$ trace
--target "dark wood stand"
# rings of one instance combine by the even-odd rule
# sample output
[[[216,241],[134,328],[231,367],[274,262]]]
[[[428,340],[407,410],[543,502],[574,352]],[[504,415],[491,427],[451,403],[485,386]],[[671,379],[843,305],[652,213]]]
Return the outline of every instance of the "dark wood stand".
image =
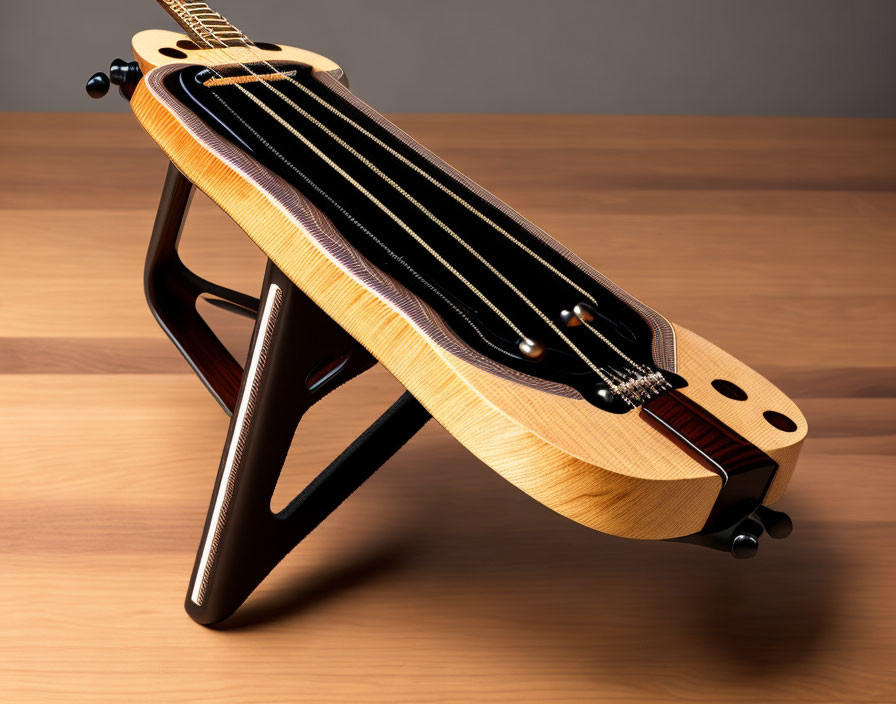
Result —
[[[276,266],[268,262],[259,299],[211,283],[186,268],[176,251],[194,187],[174,166],[170,164],[146,260],[144,281],[147,300],[155,318],[220,405],[232,417],[185,603],[188,614],[200,624],[213,624],[230,616],[277,564],[288,553],[415,434],[432,416],[407,392],[308,485],[284,510],[274,514],[270,508],[271,498],[299,421],[308,409],[329,392],[375,365],[376,360],[286,277]],[[201,296],[221,308],[256,319],[246,364],[241,366],[196,311],[196,300]]]
[[[259,299],[209,282],[188,269],[179,258],[178,244],[194,186],[170,164],[146,260],[145,292],[154,316],[231,420],[205,525],[186,600],[187,613],[200,624],[213,624],[230,616],[269,573],[273,567],[431,419],[429,412],[407,391],[379,419],[326,468],[281,512],[271,512],[271,498],[298,424],[305,412],[326,394],[375,365],[377,360],[305,295],[269,260]],[[755,555],[763,532],[776,539],[788,536],[793,526],[788,516],[759,504],[764,488],[748,487],[746,502],[742,482],[727,481],[732,488],[734,509],[728,519],[709,523],[704,531],[672,540],[698,544],[745,558]],[[195,309],[199,296],[222,309],[256,320],[246,364],[240,365]],[[668,404],[672,396],[649,403],[643,412],[662,417],[658,403]],[[700,436],[713,429],[704,418]]]

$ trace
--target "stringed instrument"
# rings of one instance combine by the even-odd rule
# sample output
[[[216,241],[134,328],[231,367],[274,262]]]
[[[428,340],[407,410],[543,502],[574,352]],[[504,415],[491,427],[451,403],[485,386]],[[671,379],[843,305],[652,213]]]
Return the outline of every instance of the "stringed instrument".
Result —
[[[484,189],[444,162],[351,93],[341,66],[322,56],[290,46],[253,42],[204,2],[158,0],[185,32],[142,31],[133,38],[134,63],[113,63],[112,75],[144,129],[183,175],[231,216],[271,261],[281,284],[268,277],[258,307],[258,326],[246,370],[253,375],[265,361],[265,333],[284,305],[284,291],[292,285],[342,331],[393,374],[428,413],[482,461],[524,492],[567,518],[606,533],[638,539],[690,539],[746,556],[753,553],[763,527],[779,538],[789,532],[789,518],[766,508],[782,496],[791,478],[808,425],[790,398],[752,369],[635,298]],[[252,379],[238,378],[222,392],[235,418],[222,468],[193,583],[208,575],[240,455],[238,441],[252,411]],[[337,380],[346,360],[337,357],[313,382]],[[94,96],[106,92],[109,81],[100,73],[87,86]],[[318,342],[308,334],[295,344],[301,353]],[[193,605],[201,604],[203,589],[193,588]]]

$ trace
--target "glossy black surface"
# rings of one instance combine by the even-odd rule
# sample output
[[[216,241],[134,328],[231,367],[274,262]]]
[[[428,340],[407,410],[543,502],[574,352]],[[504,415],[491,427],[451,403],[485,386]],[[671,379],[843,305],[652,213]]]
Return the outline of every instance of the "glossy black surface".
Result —
[[[184,264],[178,253],[178,245],[184,221],[193,193],[193,186],[173,165],[169,165],[148,249],[144,271],[144,290],[149,307],[157,321],[213,396],[230,415],[234,411],[243,369],[197,311],[196,302],[200,296],[213,305],[254,318],[258,310],[258,299],[213,283],[197,275]]]
[[[597,376],[529,306],[430,217],[272,91],[281,92],[376,165],[508,278],[598,366],[625,367],[623,360],[585,326],[566,328],[561,318],[562,311],[580,303],[584,296],[448,195],[288,81],[243,83],[242,89],[231,86],[206,87],[201,84],[214,75],[203,67],[189,66],[169,76],[166,86],[175,96],[216,131],[291,184],[328,216],[343,236],[368,259],[431,305],[466,343],[484,355],[526,374],[571,385],[598,406],[608,407],[598,394],[603,389]],[[455,182],[390,133],[321,84],[303,65],[278,62],[277,67],[297,71],[296,80],[314,95],[324,99],[488,217],[591,294],[596,301],[594,325],[630,358],[652,368],[653,331],[642,316],[524,228],[461,184]],[[248,96],[247,91],[294,127],[445,258],[525,333],[545,346],[548,352],[538,361],[527,359],[518,352],[518,337],[493,311],[376,205]],[[271,72],[271,67],[257,64],[250,67],[254,73]],[[628,410],[619,398],[610,403],[611,410]]]
[[[119,86],[119,92],[121,96],[129,101],[137,85],[142,77],[142,72],[137,61],[128,62],[120,58],[116,58],[110,63],[109,77],[112,84]]]
[[[759,541],[758,537],[750,533],[738,533],[733,539],[731,545],[731,552],[734,557],[738,559],[748,559],[753,557],[757,554],[759,546]]]
[[[129,71],[129,63],[121,58],[116,58],[110,63],[109,76],[112,83],[116,85],[120,85],[125,82]]]
[[[87,82],[85,88],[89,96],[94,99],[99,99],[105,96],[109,91],[111,83],[109,78],[105,73],[97,72],[90,77]]]

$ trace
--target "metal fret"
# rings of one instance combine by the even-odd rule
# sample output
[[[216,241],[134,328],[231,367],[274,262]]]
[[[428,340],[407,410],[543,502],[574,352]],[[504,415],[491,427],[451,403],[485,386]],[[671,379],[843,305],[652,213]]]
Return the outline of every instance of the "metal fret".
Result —
[[[205,2],[194,2],[183,0],[156,0],[162,6],[188,34],[193,41],[202,48],[220,48],[232,46],[248,46],[252,44],[248,37],[233,25],[219,13],[215,11]]]

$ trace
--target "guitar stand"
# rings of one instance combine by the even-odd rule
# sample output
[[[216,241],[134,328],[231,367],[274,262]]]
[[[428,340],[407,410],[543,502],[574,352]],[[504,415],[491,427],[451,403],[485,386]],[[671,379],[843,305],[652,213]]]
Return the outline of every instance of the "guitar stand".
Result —
[[[270,509],[271,498],[299,421],[312,405],[334,389],[374,366],[377,361],[268,260],[260,299],[206,281],[187,268],[178,255],[178,244],[194,186],[170,163],[147,255],[144,280],[147,300],[156,319],[219,404],[232,417],[186,599],[186,610],[197,623],[209,625],[229,617],[283,558],[432,418],[408,391],[312,481],[288,506],[276,514]],[[673,539],[728,552],[739,558],[753,557],[764,531],[774,538],[786,538],[793,528],[788,515],[753,503],[732,526]],[[241,367],[195,309],[199,297],[216,307],[255,319],[247,362]]]
[[[214,284],[189,271],[176,251],[194,186],[171,163],[169,167],[147,255],[144,278],[146,297],[154,316],[219,404],[232,417],[185,603],[188,614],[201,625],[215,624],[231,615],[285,555],[303,539],[427,423],[431,416],[408,391],[329,465],[285,508],[276,514],[270,508],[272,495],[299,421],[311,406],[331,391],[375,365],[377,361],[268,260],[260,300]],[[218,307],[256,319],[247,361],[241,367],[195,309],[199,297]]]
[[[194,187],[189,181],[170,163],[147,255],[144,280],[147,300],[155,318],[231,420],[185,604],[189,616],[207,626],[229,617],[282,559],[415,434],[432,417],[408,391],[312,481],[287,507],[275,514],[270,508],[271,498],[299,421],[312,405],[334,389],[377,364],[375,359],[268,260],[260,299],[209,282],[185,267],[178,253],[178,244]],[[729,552],[740,559],[754,556],[764,531],[774,538],[786,538],[793,527],[787,514],[754,505],[743,517],[727,528],[671,539]],[[195,309],[199,298],[227,311],[254,318],[255,325],[245,366],[239,364]]]

